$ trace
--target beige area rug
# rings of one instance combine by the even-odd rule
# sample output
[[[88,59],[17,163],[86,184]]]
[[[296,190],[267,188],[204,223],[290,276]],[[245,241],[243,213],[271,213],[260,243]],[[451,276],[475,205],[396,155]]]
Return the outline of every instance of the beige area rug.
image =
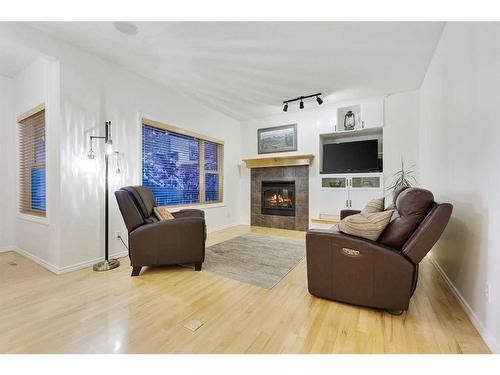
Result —
[[[305,256],[305,240],[288,238],[254,233],[250,233],[207,247],[203,270],[243,282],[270,289],[285,277]]]

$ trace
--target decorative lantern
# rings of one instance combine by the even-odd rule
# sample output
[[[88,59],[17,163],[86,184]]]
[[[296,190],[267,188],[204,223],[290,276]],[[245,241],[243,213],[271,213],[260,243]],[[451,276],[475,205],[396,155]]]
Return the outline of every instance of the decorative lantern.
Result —
[[[355,128],[355,114],[351,111],[350,110],[345,114],[344,121],[344,130],[354,130]]]

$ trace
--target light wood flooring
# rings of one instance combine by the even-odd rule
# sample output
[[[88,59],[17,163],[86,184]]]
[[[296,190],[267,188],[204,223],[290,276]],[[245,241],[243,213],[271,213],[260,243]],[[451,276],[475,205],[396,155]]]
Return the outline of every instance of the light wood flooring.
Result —
[[[422,262],[418,287],[407,312],[401,316],[393,316],[385,312],[323,300],[308,294],[306,282],[306,265],[304,260],[270,291],[206,272],[176,266],[146,269],[139,277],[131,278],[128,258],[123,258],[120,268],[104,273],[93,272],[91,268],[57,276],[16,253],[0,253],[0,353],[489,353],[488,349],[438,272],[428,259]],[[301,232],[242,226],[210,234],[208,246],[251,231],[291,237],[303,238],[305,234]],[[182,326],[192,319],[205,323],[198,331],[192,332]]]

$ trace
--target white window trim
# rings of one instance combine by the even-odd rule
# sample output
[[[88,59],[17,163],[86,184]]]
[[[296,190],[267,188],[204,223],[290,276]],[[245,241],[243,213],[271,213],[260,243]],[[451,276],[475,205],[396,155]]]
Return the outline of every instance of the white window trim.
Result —
[[[15,118],[16,129],[15,133],[16,151],[16,197],[16,217],[19,219],[45,225],[50,225],[49,193],[49,160],[48,155],[50,139],[48,129],[48,119],[51,112],[50,111],[46,101],[28,110],[23,112]],[[45,192],[46,206],[45,217],[42,217],[21,212],[20,205],[20,194],[19,157],[20,153],[19,144],[19,132],[17,127],[19,126],[19,120],[26,116],[27,118],[30,113],[32,114],[36,113],[42,110],[45,110],[45,154],[46,152],[45,168],[46,188]]]

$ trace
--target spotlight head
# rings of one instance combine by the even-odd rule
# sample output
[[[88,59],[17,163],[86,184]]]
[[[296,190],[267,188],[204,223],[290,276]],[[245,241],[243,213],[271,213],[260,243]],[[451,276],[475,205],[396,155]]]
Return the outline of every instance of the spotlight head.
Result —
[[[95,157],[95,152],[92,150],[90,150],[87,155],[88,158],[90,159],[94,159]]]
[[[286,112],[287,112],[288,108],[288,103],[285,103],[284,108],[283,106],[283,111]]]
[[[299,108],[302,109],[304,108],[304,104],[302,100],[300,102]]]
[[[323,102],[323,100],[318,96],[316,99],[319,105],[321,105]]]

